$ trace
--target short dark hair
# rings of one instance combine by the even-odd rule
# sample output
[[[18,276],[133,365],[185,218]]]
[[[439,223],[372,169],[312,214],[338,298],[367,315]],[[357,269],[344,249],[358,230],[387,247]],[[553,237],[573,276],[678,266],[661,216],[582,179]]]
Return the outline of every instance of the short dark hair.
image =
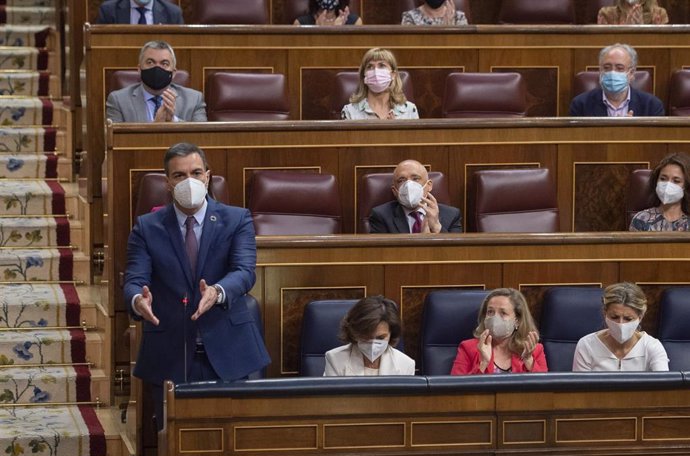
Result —
[[[662,169],[668,165],[676,165],[681,168],[685,181],[683,197],[681,201],[681,209],[686,215],[690,215],[690,156],[681,152],[668,154],[660,161],[650,175],[648,191],[650,199],[656,207],[660,206],[661,202],[656,192],[656,186]]]
[[[309,14],[311,15],[315,15],[318,11],[320,8],[317,2],[317,0],[309,0]],[[349,6],[349,0],[339,0],[339,4],[336,8],[336,10],[345,10],[343,9]]]
[[[402,326],[397,307],[395,302],[382,296],[371,296],[359,300],[348,312],[341,322],[340,337],[343,341],[355,344],[360,340],[367,340],[376,329],[381,322],[385,322],[389,325],[390,339],[389,345],[393,346],[397,345],[402,333]]]
[[[194,154],[199,154],[202,160],[205,172],[209,169],[207,160],[204,151],[199,147],[190,143],[177,143],[169,148],[166,152],[164,158],[164,170],[167,177],[169,174],[169,163],[173,158],[184,157]]]

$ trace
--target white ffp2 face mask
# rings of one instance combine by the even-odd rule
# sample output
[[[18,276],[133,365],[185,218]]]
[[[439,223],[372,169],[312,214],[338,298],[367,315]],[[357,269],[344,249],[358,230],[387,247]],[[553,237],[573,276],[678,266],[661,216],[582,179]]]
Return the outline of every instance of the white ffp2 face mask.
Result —
[[[189,209],[195,209],[201,206],[207,194],[207,188],[205,183],[200,180],[190,177],[176,184],[173,190],[173,197],[178,204],[184,208]]]
[[[635,320],[625,323],[618,323],[606,317],[606,323],[610,333],[618,342],[622,344],[628,341],[632,337],[639,326],[640,322],[640,319]]]
[[[403,206],[409,209],[416,209],[419,205],[422,199],[424,192],[423,186],[416,182],[411,180],[406,180],[398,189],[398,194],[397,198],[399,203]]]
[[[682,187],[672,182],[668,181],[658,181],[656,187],[656,193],[660,200],[664,204],[672,204],[677,202],[681,200],[684,195],[684,191]]]
[[[381,356],[388,347],[388,340],[371,339],[373,340],[362,341],[358,341],[357,345],[359,349],[366,358],[371,362],[373,362]]]

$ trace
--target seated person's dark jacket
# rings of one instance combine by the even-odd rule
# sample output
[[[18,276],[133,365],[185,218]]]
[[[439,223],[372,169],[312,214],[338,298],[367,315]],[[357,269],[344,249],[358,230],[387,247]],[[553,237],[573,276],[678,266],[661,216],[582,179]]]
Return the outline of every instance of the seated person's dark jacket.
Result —
[[[371,211],[369,219],[370,227],[370,233],[410,233],[409,225],[407,220],[408,216],[405,213],[403,208],[398,202],[394,200],[375,207]],[[462,233],[462,217],[458,208],[439,203],[439,221],[441,224],[441,232],[451,232]]]
[[[603,101],[603,90],[598,88],[578,95],[573,99],[570,106],[569,115],[574,116],[606,117],[608,115],[606,106]],[[663,104],[656,96],[631,88],[630,101],[628,109],[633,111],[633,116],[665,116]]]
[[[101,4],[96,24],[130,24],[131,11],[130,0],[106,0]],[[184,24],[182,13],[180,7],[165,0],[152,0],[152,4],[153,24]]]

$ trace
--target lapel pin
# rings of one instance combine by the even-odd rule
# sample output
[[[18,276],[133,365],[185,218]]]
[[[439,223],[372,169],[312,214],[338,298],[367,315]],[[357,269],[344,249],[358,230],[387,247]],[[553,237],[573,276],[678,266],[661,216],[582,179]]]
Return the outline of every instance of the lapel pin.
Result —
[[[217,218],[215,215],[212,215],[209,217],[210,221],[215,222],[216,222]]]

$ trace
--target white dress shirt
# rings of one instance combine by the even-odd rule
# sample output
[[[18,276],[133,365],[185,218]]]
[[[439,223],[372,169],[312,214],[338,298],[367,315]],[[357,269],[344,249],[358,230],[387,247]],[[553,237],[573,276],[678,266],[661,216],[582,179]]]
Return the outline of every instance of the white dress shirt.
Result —
[[[575,352],[572,371],[668,371],[668,356],[660,341],[642,331],[642,336],[627,354],[621,359],[617,358],[608,348],[598,336],[605,330],[585,335],[578,341]]]

